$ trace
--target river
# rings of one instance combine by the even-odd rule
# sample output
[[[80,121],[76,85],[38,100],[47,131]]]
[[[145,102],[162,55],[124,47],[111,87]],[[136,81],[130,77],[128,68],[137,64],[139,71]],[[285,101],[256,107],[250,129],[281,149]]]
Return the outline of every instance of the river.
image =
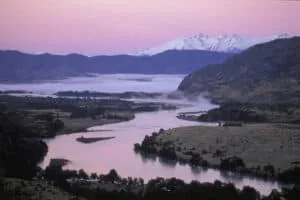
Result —
[[[176,118],[177,113],[186,111],[205,110],[209,109],[213,107],[209,102],[202,99],[192,107],[184,108],[174,111],[163,111],[143,113],[136,114],[136,118],[131,121],[94,127],[90,128],[93,132],[57,136],[56,138],[47,141],[49,151],[42,165],[44,167],[49,164],[50,158],[65,158],[72,162],[65,167],[69,169],[83,169],[88,172],[106,173],[111,169],[116,169],[119,174],[123,177],[141,177],[147,181],[152,178],[161,177],[167,178],[176,177],[188,182],[192,180],[197,180],[203,182],[214,182],[216,179],[224,182],[232,182],[236,187],[241,188],[246,185],[253,187],[262,194],[269,194],[272,189],[280,189],[279,183],[267,181],[259,179],[246,177],[233,174],[229,175],[219,171],[211,169],[205,170],[199,167],[193,169],[188,165],[181,165],[177,163],[168,162],[157,158],[142,157],[140,154],[136,154],[133,149],[134,143],[140,143],[146,135],[152,134],[152,132],[157,131],[161,128],[166,129],[183,126],[188,126],[199,125],[199,122],[184,121]],[[87,137],[108,136],[115,136],[115,139],[88,144],[79,143],[75,139],[82,135]],[[213,126],[217,124],[204,124],[203,125]]]
[[[183,126],[199,125],[200,123],[181,120],[176,118],[177,113],[181,112],[207,110],[213,107],[208,101],[200,98],[192,107],[185,107],[175,111],[162,111],[136,114],[135,119],[131,121],[89,128],[95,132],[61,135],[46,141],[50,150],[41,165],[43,167],[47,166],[51,158],[64,158],[73,161],[65,168],[74,169],[83,169],[88,172],[106,173],[111,169],[116,169],[119,174],[123,177],[140,177],[146,180],[158,177],[166,177],[164,178],[176,177],[188,182],[192,180],[198,180],[202,182],[212,182],[216,180],[233,183],[239,188],[248,185],[261,192],[261,194],[268,194],[273,189],[279,189],[280,185],[275,182],[264,181],[260,179],[246,177],[242,176],[225,174],[217,170],[197,168],[191,168],[190,166],[171,163],[157,158],[146,158],[134,152],[133,147],[134,143],[140,143],[143,139],[145,135],[149,135],[161,128],[166,129]],[[103,75],[99,74],[92,77],[76,77],[63,80],[37,82],[18,84],[0,84],[1,90],[24,90],[34,92],[27,95],[52,96],[54,92],[71,90],[81,91],[85,90],[103,92],[123,92],[127,91],[160,92],[168,93],[175,90],[185,75],[153,75],[131,74],[121,74]],[[79,143],[75,139],[82,135],[87,137],[108,136],[115,136],[115,139],[88,144]],[[180,104],[188,102],[181,100],[171,102]],[[215,125],[213,124],[202,124],[205,125]],[[161,99],[158,101],[166,101]]]

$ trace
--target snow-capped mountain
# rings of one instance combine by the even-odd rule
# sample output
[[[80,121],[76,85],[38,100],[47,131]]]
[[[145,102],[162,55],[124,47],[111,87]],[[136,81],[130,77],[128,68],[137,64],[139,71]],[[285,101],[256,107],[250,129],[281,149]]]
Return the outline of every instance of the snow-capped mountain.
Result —
[[[210,36],[202,34],[198,34],[191,37],[185,37],[176,39],[165,43],[161,45],[156,47],[143,50],[130,54],[132,55],[136,55],[140,56],[145,55],[153,55],[169,50],[203,50],[221,52],[225,52],[232,53],[241,51],[246,49],[256,44],[263,43],[276,39],[283,38],[288,38],[292,36],[288,34],[282,34],[273,36],[263,37],[251,37],[236,35],[226,35]]]

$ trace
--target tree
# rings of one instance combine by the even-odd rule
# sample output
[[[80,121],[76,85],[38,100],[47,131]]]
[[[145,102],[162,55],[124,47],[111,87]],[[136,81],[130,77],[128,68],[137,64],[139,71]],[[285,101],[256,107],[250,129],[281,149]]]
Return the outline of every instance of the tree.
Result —
[[[97,173],[92,173],[91,176],[92,179],[97,179],[98,178]]]
[[[78,173],[79,178],[86,179],[88,178],[88,174],[82,169],[80,169]]]

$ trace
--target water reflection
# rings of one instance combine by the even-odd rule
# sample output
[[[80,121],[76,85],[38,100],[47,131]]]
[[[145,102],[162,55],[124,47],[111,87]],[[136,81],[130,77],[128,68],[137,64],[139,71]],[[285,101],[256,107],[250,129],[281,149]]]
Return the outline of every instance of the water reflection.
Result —
[[[240,183],[243,181],[243,176],[241,176],[241,175],[237,173],[233,173],[228,171],[220,171],[220,175],[227,181],[229,182]],[[250,177],[249,178],[250,180]]]
[[[147,181],[153,178],[158,177],[170,178],[175,177],[183,180],[189,182],[193,180],[197,180],[203,182],[213,182],[216,180],[227,182],[232,182],[239,188],[248,185],[254,188],[264,194],[268,194],[273,189],[279,189],[278,184],[257,179],[252,179],[247,177],[241,178],[229,175],[213,169],[193,168],[183,163],[179,164],[177,162],[165,160],[152,155],[138,154],[133,150],[135,143],[140,143],[146,135],[152,134],[152,132],[157,131],[162,128],[166,129],[183,126],[190,126],[200,124],[197,122],[193,122],[176,119],[177,112],[182,112],[182,110],[176,111],[162,111],[147,113],[137,113],[135,119],[127,122],[94,127],[90,129],[95,132],[85,133],[91,137],[96,137],[100,134],[104,137],[113,135],[117,137],[113,140],[109,140],[88,144],[83,144],[76,142],[76,138],[82,134],[61,135],[52,140],[47,141],[49,149],[48,153],[42,165],[43,167],[47,166],[51,158],[63,158],[73,161],[65,168],[74,169],[83,169],[88,172],[106,173],[111,169],[116,169],[122,177],[140,177]],[[209,109],[208,103],[198,104],[196,109],[201,110]],[[98,132],[98,130],[112,130],[109,132]]]
[[[202,168],[200,167],[194,166],[190,166],[191,172],[196,175],[202,172]]]
[[[190,168],[192,173],[195,175],[199,174],[200,173],[206,173],[208,169],[208,168],[201,167],[192,165],[189,165]]]
[[[161,164],[166,167],[173,168],[176,166],[177,162],[176,160],[170,160],[160,157],[158,158],[160,159],[158,159],[160,163]]]
[[[144,163],[150,162],[155,163],[157,160],[157,156],[153,154],[147,154],[143,152],[136,152],[135,151],[136,155],[140,155],[141,158],[143,162]]]

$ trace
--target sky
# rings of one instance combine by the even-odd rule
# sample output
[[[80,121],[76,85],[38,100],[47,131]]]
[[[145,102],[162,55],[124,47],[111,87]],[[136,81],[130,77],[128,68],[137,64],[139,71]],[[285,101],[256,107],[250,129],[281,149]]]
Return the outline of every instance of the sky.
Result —
[[[249,36],[264,36],[285,33],[300,35],[300,1],[294,0],[0,0],[0,49],[11,49],[34,53],[46,52],[59,54],[76,53],[81,53],[86,55],[115,54],[132,52],[137,50],[156,46],[170,40],[185,36],[191,36],[198,33],[203,33],[208,35],[231,34],[237,34]]]

